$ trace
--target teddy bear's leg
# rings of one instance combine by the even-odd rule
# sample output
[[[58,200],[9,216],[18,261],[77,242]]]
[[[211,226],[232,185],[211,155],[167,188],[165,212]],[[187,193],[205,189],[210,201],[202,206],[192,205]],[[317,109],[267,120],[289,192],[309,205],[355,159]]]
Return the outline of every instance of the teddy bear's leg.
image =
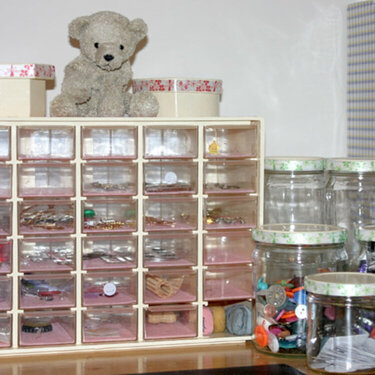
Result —
[[[124,117],[125,113],[125,105],[123,95],[121,90],[112,89],[112,91],[106,91],[99,101],[97,108],[97,115],[100,117]]]
[[[140,92],[133,95],[130,102],[129,111],[129,116],[134,117],[154,117],[158,114],[159,108],[159,104],[155,96],[150,92]]]
[[[59,95],[53,99],[50,105],[50,116],[55,117],[75,117],[79,116],[75,102],[70,98],[63,94]]]

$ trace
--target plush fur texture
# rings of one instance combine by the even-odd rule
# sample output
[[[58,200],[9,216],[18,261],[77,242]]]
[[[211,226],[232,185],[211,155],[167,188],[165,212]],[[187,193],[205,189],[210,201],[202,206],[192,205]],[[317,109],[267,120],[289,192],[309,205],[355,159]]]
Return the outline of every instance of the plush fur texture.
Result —
[[[152,93],[146,92],[131,94],[126,91],[132,78],[132,71],[129,60],[134,53],[137,45],[147,34],[147,26],[143,20],[137,19],[130,21],[125,17],[117,13],[104,11],[87,16],[76,18],[69,24],[69,36],[79,41],[81,54],[66,66],[61,93],[50,104],[50,115],[56,117],[122,117],[126,115],[152,117],[157,115],[159,106],[156,98]]]

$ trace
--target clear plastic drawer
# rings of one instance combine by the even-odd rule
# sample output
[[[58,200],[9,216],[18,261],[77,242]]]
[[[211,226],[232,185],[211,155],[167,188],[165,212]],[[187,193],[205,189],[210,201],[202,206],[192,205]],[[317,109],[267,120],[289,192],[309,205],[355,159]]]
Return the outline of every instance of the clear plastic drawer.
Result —
[[[120,272],[90,273],[83,275],[83,306],[96,306],[119,305],[127,305],[137,303],[137,275],[130,271],[124,271]]]
[[[65,163],[56,163],[30,164],[18,164],[18,196],[25,198],[63,197],[71,197],[75,195],[75,169],[74,165]]]
[[[0,276],[0,311],[6,311],[11,309],[12,307],[12,279],[8,277],[4,276]]]
[[[132,196],[137,194],[137,166],[135,163],[113,162],[104,162],[92,163],[82,164],[82,195],[87,196]]]
[[[19,272],[47,272],[70,271],[75,269],[75,252],[76,248],[74,239],[69,237],[26,237],[18,241],[19,261]]]
[[[12,166],[10,165],[4,164],[0,164],[0,198],[2,199],[6,199],[11,198],[12,194]],[[0,158],[1,156],[1,150],[0,152]],[[1,129],[0,132],[1,134]],[[1,143],[1,138],[0,141]]]
[[[197,310],[196,306],[188,305],[164,305],[162,306],[151,306],[144,310],[144,338],[152,340],[157,339],[192,338],[197,336]]]
[[[19,315],[19,344],[22,347],[37,346],[50,346],[68,344],[75,344],[75,313],[68,311],[52,311],[44,311],[26,312]]]
[[[137,310],[129,307],[130,308],[119,308],[97,309],[90,308],[82,313],[83,327],[83,343],[108,342],[129,341],[133,341],[137,339]]]
[[[26,309],[67,308],[75,306],[75,280],[74,275],[66,274],[59,275],[46,274],[42,275],[25,275],[19,277],[20,303],[20,309]]]
[[[74,159],[74,142],[75,138],[74,133],[74,127],[40,127],[36,128],[30,127],[18,127],[18,159],[23,160],[70,160]]]
[[[187,268],[187,269],[182,268],[178,269],[177,268],[172,270],[166,269],[154,269],[151,271],[145,273],[144,278],[144,303],[151,304],[162,304],[194,302],[197,297],[197,278],[196,271]]]
[[[82,240],[83,262],[83,269],[87,270],[122,269],[131,269],[137,266],[137,262],[138,240],[136,236],[88,236]]]
[[[8,348],[11,346],[12,342],[12,316],[5,313],[0,313],[0,348]]]
[[[210,267],[204,271],[204,299],[208,301],[233,300],[239,300],[248,299],[253,297],[252,286],[252,268],[250,264],[246,266]]]
[[[197,234],[173,233],[164,234],[156,233],[144,237],[144,247],[143,251],[144,259],[144,267],[148,268],[159,267],[169,267],[194,266],[197,262]]]
[[[122,160],[129,159],[135,159],[137,155],[137,127],[102,127],[104,128],[96,127],[82,127],[82,158],[88,160],[118,159]]]
[[[11,272],[12,256],[12,247],[13,243],[12,240],[0,239],[0,274],[6,274]]]

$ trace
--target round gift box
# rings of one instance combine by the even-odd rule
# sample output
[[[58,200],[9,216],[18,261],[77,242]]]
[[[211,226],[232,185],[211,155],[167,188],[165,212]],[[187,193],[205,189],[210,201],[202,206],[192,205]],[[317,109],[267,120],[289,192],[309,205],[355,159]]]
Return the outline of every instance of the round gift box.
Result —
[[[133,93],[145,91],[152,92],[156,97],[159,103],[159,110],[158,117],[215,117],[219,116],[219,106],[220,96],[222,92],[222,81],[213,79],[197,79],[169,78],[151,79],[137,79],[133,80]]]

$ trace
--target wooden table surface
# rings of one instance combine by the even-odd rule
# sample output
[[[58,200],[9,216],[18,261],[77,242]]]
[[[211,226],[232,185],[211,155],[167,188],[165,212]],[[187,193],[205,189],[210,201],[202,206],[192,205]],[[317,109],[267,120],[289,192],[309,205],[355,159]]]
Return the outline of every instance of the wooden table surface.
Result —
[[[187,370],[196,369],[262,365],[282,363],[287,364],[307,374],[311,375],[317,373],[307,369],[304,359],[287,358],[268,355],[257,352],[251,343],[241,344],[198,346],[184,348],[160,349],[155,348],[146,350],[94,353],[63,354],[58,356],[35,356],[27,358],[23,357],[0,358],[0,375],[114,375],[138,373],[139,374],[160,371]]]

